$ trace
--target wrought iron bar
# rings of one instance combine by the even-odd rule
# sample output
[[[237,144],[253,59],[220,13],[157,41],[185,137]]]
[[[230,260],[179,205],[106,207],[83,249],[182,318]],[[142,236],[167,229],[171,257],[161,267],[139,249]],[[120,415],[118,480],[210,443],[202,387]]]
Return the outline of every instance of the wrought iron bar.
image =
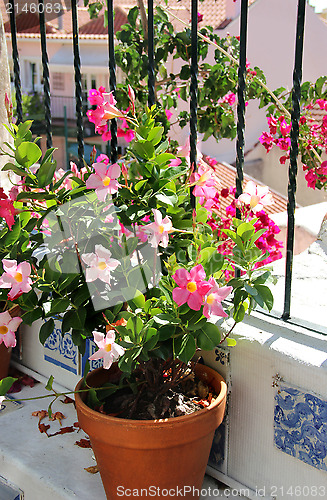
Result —
[[[40,27],[41,49],[42,55],[43,77],[44,95],[45,115],[47,143],[47,148],[52,148],[51,113],[50,90],[49,63],[48,59],[46,41],[46,32],[44,10],[44,0],[38,0],[39,4],[39,19]]]
[[[13,62],[14,76],[14,80],[16,99],[16,104],[17,124],[23,121],[22,99],[21,88],[20,69],[18,52],[17,43],[16,20],[15,19],[15,4],[14,0],[9,0],[10,8],[10,23],[11,29],[12,51]]]
[[[286,270],[285,273],[285,286],[284,309],[282,319],[286,320],[290,318],[291,289],[294,242],[295,214],[296,203],[295,198],[297,183],[296,184],[297,169],[299,126],[302,71],[303,52],[304,32],[305,18],[306,0],[299,0],[298,5],[295,53],[295,59],[293,75],[292,106],[291,120],[292,126],[290,135],[291,139],[288,191],[288,200],[287,211],[288,215],[287,238]]]
[[[247,38],[248,12],[248,0],[241,0],[240,34],[240,52],[239,57],[238,80],[237,97],[238,95],[237,114],[237,130],[236,153],[236,168],[237,172],[236,179],[236,197],[238,198],[242,192],[244,157],[244,149],[245,141],[244,137],[245,123],[245,90],[246,86],[245,82],[246,72],[246,60]]]
[[[198,96],[198,38],[197,32],[198,24],[198,5],[197,0],[192,0],[191,3],[191,66],[190,103],[190,161],[191,167],[196,171],[197,161],[197,118]],[[191,188],[191,204],[194,209],[196,207],[195,198],[193,194],[193,188]]]
[[[78,144],[79,167],[82,168],[84,163],[83,159],[84,157],[84,142],[83,119],[82,85],[81,80],[81,70],[80,72],[81,65],[79,49],[78,24],[77,4],[77,0],[71,0],[72,16],[73,38],[74,67],[75,75],[75,85],[76,107],[77,140]]]
[[[115,62],[114,39],[114,21],[113,0],[107,0],[108,22],[108,39],[109,61],[109,76],[110,90],[115,96],[116,86],[116,66]],[[110,123],[110,130],[111,134],[110,149],[111,162],[116,163],[118,157],[117,144],[117,119],[112,119]]]
[[[148,104],[150,108],[155,103],[155,75],[154,68],[155,70],[154,56],[154,17],[153,0],[148,0],[148,93],[149,91],[148,100]]]

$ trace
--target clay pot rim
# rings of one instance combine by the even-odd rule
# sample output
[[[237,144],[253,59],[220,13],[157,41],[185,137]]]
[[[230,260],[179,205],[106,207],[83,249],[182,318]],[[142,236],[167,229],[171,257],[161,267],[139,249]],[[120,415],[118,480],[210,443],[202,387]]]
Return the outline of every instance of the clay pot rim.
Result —
[[[125,426],[127,425],[132,427],[136,426],[147,427],[151,427],[155,424],[157,426],[168,426],[174,423],[174,425],[184,424],[192,419],[199,419],[203,418],[213,409],[224,403],[227,393],[227,385],[223,377],[213,369],[206,365],[196,365],[195,372],[200,367],[204,366],[208,373],[213,375],[220,383],[220,391],[215,400],[207,407],[195,412],[185,415],[161,419],[138,420],[132,419],[124,419],[104,414],[97,412],[86,405],[83,400],[80,393],[75,393],[75,399],[79,399],[78,403],[84,415],[88,414],[94,418],[92,419],[109,419],[114,424],[121,424],[123,421]],[[82,378],[75,387],[75,391],[79,390],[83,382]],[[89,373],[98,373],[104,370],[103,368],[97,368]]]

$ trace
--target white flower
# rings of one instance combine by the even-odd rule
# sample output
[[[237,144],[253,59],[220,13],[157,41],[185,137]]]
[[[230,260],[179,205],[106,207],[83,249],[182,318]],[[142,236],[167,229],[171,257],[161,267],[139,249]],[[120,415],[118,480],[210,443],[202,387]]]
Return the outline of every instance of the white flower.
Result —
[[[97,360],[103,358],[103,368],[109,369],[113,362],[117,360],[121,356],[124,354],[125,349],[116,343],[114,342],[115,338],[115,334],[114,330],[109,330],[105,337],[103,333],[93,332],[94,341],[100,349],[88,358],[91,360]]]
[[[81,257],[85,264],[89,266],[86,270],[86,282],[92,282],[98,279],[106,283],[110,284],[111,272],[117,268],[120,263],[118,260],[111,258],[111,252],[107,249],[100,245],[95,245],[95,253],[90,253],[82,254]]]

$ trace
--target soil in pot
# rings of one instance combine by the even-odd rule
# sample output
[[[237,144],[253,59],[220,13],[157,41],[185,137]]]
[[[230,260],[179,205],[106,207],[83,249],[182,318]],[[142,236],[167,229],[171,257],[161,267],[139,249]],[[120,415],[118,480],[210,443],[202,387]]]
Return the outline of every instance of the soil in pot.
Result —
[[[89,435],[97,461],[107,497],[111,500],[130,494],[135,496],[143,494],[158,499],[162,499],[183,494],[183,499],[195,499],[199,497],[215,429],[221,424],[224,414],[226,398],[226,384],[220,375],[210,368],[199,365],[195,368],[197,376],[206,384],[213,387],[217,396],[208,407],[187,415],[153,420],[124,419],[101,414],[87,407],[79,394],[76,394],[76,405],[80,426]],[[110,376],[106,370],[98,369],[88,375],[87,381],[90,386],[98,387],[108,381]],[[75,389],[81,389],[82,380]]]

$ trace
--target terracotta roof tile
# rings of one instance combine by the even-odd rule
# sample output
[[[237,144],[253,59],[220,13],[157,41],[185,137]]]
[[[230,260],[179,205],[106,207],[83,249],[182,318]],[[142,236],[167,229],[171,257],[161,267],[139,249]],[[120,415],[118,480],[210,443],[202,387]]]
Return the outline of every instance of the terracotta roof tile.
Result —
[[[81,34],[108,35],[108,28],[104,26],[104,14],[99,16],[99,17],[95,19],[89,20],[89,22],[85,24],[80,27],[79,32]],[[128,22],[126,13],[118,7],[115,8],[114,29],[115,34],[118,30],[119,31],[122,25]]]
[[[22,33],[31,33],[38,34],[40,33],[39,22],[39,18],[38,14],[27,12],[29,13],[23,13],[19,14],[16,18],[16,28],[17,32]],[[50,24],[46,24],[46,33],[49,34],[57,32]],[[6,33],[10,33],[10,21],[8,20],[4,25],[4,29]]]

